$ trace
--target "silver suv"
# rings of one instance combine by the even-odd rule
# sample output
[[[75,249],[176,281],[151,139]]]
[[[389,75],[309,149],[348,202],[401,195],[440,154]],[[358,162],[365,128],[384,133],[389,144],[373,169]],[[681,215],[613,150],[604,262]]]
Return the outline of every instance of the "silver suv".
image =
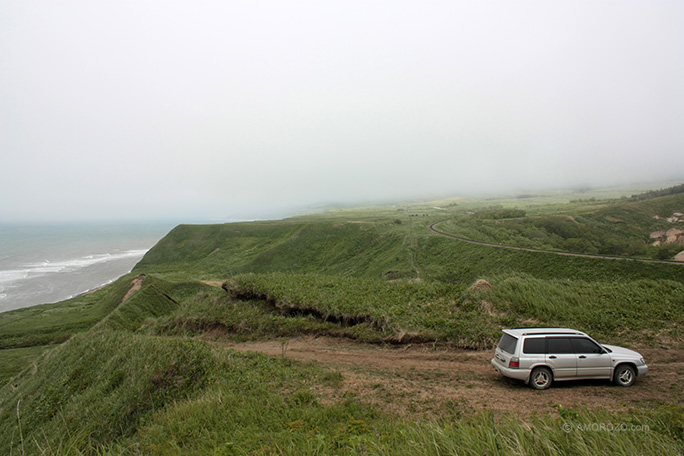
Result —
[[[533,388],[541,390],[549,388],[553,381],[584,379],[605,379],[612,380],[618,385],[626,387],[632,385],[638,376],[647,374],[648,368],[641,354],[631,350],[616,346],[599,344],[583,332],[566,328],[515,328],[504,330],[491,362],[494,368],[504,376],[525,381]]]

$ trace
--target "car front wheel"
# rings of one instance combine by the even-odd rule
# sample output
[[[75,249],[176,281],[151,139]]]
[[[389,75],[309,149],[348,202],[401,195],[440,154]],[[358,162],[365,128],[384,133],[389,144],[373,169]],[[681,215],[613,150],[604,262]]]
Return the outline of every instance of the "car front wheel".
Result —
[[[542,390],[546,389],[550,387],[553,380],[551,371],[547,368],[543,367],[538,367],[533,370],[531,374],[529,383],[531,387],[538,390]]]
[[[614,377],[614,381],[617,385],[625,387],[631,386],[635,382],[636,378],[636,374],[635,369],[628,365],[621,365],[615,370]]]

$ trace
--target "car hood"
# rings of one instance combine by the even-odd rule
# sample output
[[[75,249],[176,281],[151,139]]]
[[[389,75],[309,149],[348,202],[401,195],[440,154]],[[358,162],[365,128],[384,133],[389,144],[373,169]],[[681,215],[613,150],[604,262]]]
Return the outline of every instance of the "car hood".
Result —
[[[604,344],[604,347],[608,348],[611,352],[612,357],[617,358],[633,358],[637,359],[642,358],[641,354],[635,351],[625,348],[617,346]]]

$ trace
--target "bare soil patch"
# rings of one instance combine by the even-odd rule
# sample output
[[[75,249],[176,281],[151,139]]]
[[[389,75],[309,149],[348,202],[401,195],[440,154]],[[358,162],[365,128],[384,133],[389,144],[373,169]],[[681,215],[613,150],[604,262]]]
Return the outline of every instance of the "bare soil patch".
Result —
[[[129,299],[131,296],[141,289],[142,286],[146,277],[145,273],[135,277],[131,282],[131,287],[124,297],[122,299],[122,303]]]
[[[662,403],[684,404],[684,354],[681,350],[667,349],[640,349],[649,364],[649,373],[630,388],[622,388],[605,381],[579,381],[555,383],[548,391],[535,391],[523,383],[501,377],[490,365],[492,351],[472,351],[437,348],[430,346],[374,346],[347,340],[330,338],[297,338],[288,340],[286,346],[279,340],[240,343],[214,342],[239,351],[253,351],[308,362],[321,363],[341,372],[344,380],[341,388],[323,387],[318,392],[322,402],[331,403],[351,394],[377,406],[402,415],[442,416],[446,414],[459,415],[481,410],[519,414],[523,416],[555,410],[554,406],[560,405],[564,408],[586,407],[590,409],[600,408],[616,411]]]

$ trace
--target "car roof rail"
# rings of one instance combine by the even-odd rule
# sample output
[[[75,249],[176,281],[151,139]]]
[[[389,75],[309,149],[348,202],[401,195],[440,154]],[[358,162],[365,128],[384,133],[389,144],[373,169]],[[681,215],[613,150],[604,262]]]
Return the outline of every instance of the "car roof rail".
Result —
[[[543,326],[539,327],[519,327],[511,328],[509,329],[518,330],[525,330],[544,329],[566,329],[570,330],[570,328],[559,327],[547,326]]]
[[[559,327],[516,327],[509,330],[520,331],[520,335],[582,335],[586,335],[584,332],[577,330],[569,328]]]

